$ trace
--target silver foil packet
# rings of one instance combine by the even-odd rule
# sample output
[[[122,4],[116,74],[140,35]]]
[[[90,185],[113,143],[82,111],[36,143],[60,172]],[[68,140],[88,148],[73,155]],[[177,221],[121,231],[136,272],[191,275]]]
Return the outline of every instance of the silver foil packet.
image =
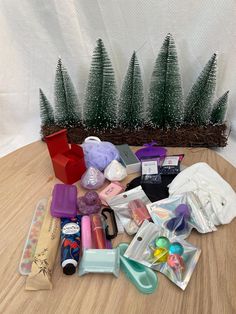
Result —
[[[179,195],[174,195],[151,204],[147,205],[147,208],[152,219],[154,223],[161,226],[166,228],[174,233],[177,237],[187,238],[191,232],[194,227],[199,233],[206,233],[211,232],[217,230],[208,212],[204,210],[204,209],[198,197],[192,192],[187,192]],[[177,208],[182,205],[186,205],[189,209],[189,213],[188,217],[184,217],[184,215],[180,215],[175,212]]]
[[[125,230],[129,235],[133,235],[134,234],[138,231],[139,227],[135,222],[132,216],[132,212],[129,208],[129,202],[138,199],[142,201],[146,206],[151,203],[151,202],[143,190],[141,186],[139,186],[135,188],[120,194],[108,200],[109,205],[114,211],[119,220],[122,224]]]
[[[201,250],[181,238],[177,237],[166,229],[145,220],[129,246],[125,252],[124,256],[140,263],[162,273],[170,279],[174,283],[184,291],[190,279],[200,255]]]

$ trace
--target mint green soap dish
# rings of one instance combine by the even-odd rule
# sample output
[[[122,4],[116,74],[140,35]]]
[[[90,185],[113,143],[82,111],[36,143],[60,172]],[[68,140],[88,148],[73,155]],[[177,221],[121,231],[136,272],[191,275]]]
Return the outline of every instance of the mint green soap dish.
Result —
[[[158,285],[158,279],[156,273],[151,269],[143,265],[124,257],[125,252],[128,247],[128,243],[121,243],[117,246],[120,248],[120,265],[121,269],[125,274],[128,279],[132,282],[139,291],[145,294],[149,294],[153,293],[156,289]]]

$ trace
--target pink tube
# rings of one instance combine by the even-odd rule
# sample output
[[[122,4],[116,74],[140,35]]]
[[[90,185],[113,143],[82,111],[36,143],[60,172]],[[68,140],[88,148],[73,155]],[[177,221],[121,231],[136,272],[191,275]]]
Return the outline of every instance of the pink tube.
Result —
[[[91,228],[91,224],[90,217],[88,216],[83,216],[81,221],[82,237],[82,249],[91,249],[92,247],[92,243]]]

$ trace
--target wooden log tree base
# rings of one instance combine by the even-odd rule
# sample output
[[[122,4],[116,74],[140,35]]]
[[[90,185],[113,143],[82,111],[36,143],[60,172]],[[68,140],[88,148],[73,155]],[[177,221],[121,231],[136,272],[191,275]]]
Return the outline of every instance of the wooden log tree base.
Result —
[[[178,147],[225,147],[227,144],[227,139],[228,137],[226,133],[227,127],[225,123],[220,125],[209,125],[200,127],[191,125],[187,126],[182,126],[178,128],[160,129],[155,129],[148,127],[136,130],[129,130],[118,128],[104,131],[100,131],[93,129],[87,129],[83,127],[78,127],[67,129],[68,134],[67,134],[69,143],[82,143],[86,137],[93,135],[98,137],[102,140],[111,142],[117,145],[126,143],[130,145],[136,146],[155,141],[161,146]],[[42,140],[46,136],[58,131],[62,129],[62,128],[56,125],[50,126],[42,126],[41,130]]]

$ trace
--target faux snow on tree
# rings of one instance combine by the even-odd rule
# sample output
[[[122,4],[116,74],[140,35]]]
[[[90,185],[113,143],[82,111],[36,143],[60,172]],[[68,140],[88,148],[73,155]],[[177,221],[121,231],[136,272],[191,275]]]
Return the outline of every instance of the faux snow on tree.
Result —
[[[228,95],[229,91],[227,91],[214,103],[213,108],[211,115],[211,119],[210,119],[213,124],[222,124],[224,121],[227,105],[228,99]]]
[[[144,121],[143,119],[144,107],[143,84],[141,76],[141,72],[137,57],[135,52],[134,52],[129,63],[129,65],[122,87],[119,100],[119,107],[118,116],[119,126],[130,129],[135,129],[143,125]]]
[[[41,89],[39,89],[40,105],[40,109],[41,125],[44,126],[50,126],[55,124],[54,118],[53,109],[48,100]]]
[[[77,126],[81,123],[81,114],[78,100],[75,89],[72,82],[70,77],[66,69],[62,64],[61,59],[59,59],[56,70],[54,90],[55,104],[55,121],[57,125],[63,128],[69,128]]]
[[[60,130],[66,127],[69,143],[82,143],[86,137],[93,135],[98,137],[102,140],[118,144],[141,145],[155,141],[161,146],[222,147],[227,144],[227,127],[224,119],[228,100],[228,91],[214,102],[216,83],[216,53],[212,56],[200,74],[190,91],[184,105],[183,100],[183,93],[176,48],[172,34],[167,34],[156,60],[152,75],[147,100],[144,104],[144,93],[141,73],[136,53],[132,55],[122,84],[118,104],[114,71],[102,40],[98,39],[93,54],[83,109],[79,105],[75,89],[67,72],[60,59],[57,65],[55,83],[55,104],[53,117],[53,109],[40,89],[40,113],[42,121],[41,132],[43,138],[48,135]]]
[[[114,73],[111,62],[109,58],[104,45],[101,39],[98,39],[96,47],[93,54],[92,61],[87,88],[84,110],[84,123],[86,127],[90,128],[94,128],[98,130],[110,129],[116,127],[117,103],[117,97]]]
[[[174,127],[181,124],[183,117],[183,95],[179,70],[177,55],[175,44],[172,35],[168,34],[165,39],[157,58],[151,80],[148,101],[147,119],[151,124],[152,126],[161,128],[166,127]]]
[[[200,126],[205,125],[209,123],[211,111],[212,103],[215,91],[216,83],[216,79],[217,61],[216,54],[213,55],[206,65],[203,70],[200,74],[192,88],[186,100],[185,109],[185,122],[188,123]]]

